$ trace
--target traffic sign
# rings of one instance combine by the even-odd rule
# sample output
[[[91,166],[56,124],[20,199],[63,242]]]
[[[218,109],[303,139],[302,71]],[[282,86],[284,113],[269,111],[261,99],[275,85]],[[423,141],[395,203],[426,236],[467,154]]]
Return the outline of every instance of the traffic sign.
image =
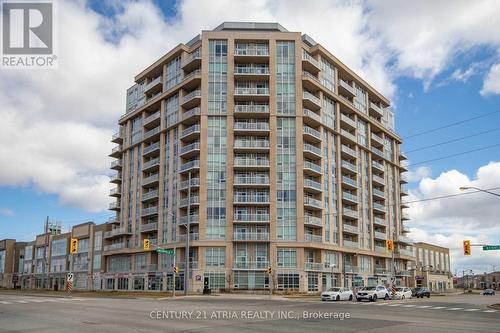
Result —
[[[68,273],[67,276],[67,282],[72,283],[73,283],[74,279],[74,274],[72,273]]]
[[[175,253],[173,249],[157,249],[156,252],[161,254],[174,255],[174,253]]]
[[[482,247],[483,251],[498,250],[500,250],[500,245],[485,245]]]

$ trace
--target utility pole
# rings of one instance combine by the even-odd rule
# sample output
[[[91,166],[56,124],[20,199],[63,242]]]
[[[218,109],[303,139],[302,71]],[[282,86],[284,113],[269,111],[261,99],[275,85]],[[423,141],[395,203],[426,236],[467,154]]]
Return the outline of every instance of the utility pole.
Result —
[[[176,249],[174,246],[174,253],[173,264],[174,270],[172,275],[173,279],[173,286],[172,297],[175,298],[176,283],[176,279],[175,278],[177,273],[175,272],[176,262]]]
[[[187,295],[188,294],[189,276],[189,254],[190,248],[189,250],[190,244],[190,222],[191,216],[190,212],[191,202],[191,170],[188,175],[188,200],[187,217],[186,232],[185,263],[184,290],[184,294]]]

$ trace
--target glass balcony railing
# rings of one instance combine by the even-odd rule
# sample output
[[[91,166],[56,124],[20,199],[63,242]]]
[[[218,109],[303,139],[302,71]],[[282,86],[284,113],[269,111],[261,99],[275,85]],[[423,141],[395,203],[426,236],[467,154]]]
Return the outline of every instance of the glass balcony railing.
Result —
[[[303,99],[306,99],[311,101],[315,104],[319,106],[321,106],[321,102],[319,98],[315,96],[312,93],[305,91],[303,93]]]
[[[180,191],[188,188],[191,186],[192,187],[196,187],[200,185],[200,179],[198,178],[192,178],[191,181],[187,180],[180,182],[178,187]]]
[[[160,145],[159,141],[144,148],[143,153],[143,155],[147,154],[155,150],[159,149]]]
[[[199,116],[201,114],[201,110],[198,106],[187,111],[182,114],[182,119],[185,120],[191,117],[195,116]]]
[[[184,137],[189,136],[191,134],[195,133],[200,132],[201,128],[200,125],[196,124],[197,125],[193,125],[183,130],[181,134],[181,138]]]
[[[269,67],[260,67],[240,66],[236,66],[234,69],[234,74],[239,74],[258,75],[268,75],[269,73]]]
[[[342,176],[342,182],[346,184],[350,185],[354,187],[357,187],[358,185],[356,180],[354,179],[352,179],[346,176]]]
[[[311,197],[304,197],[304,205],[313,206],[313,207],[321,209],[322,207],[322,201],[319,200]]]
[[[269,222],[270,220],[270,216],[269,214],[261,213],[254,213],[256,214],[250,213],[247,214],[243,213],[241,214],[235,213],[233,217],[233,221],[240,222]]]
[[[235,176],[233,181],[235,185],[268,185],[270,184],[270,180],[269,176],[265,175],[266,176]]]
[[[303,128],[303,133],[310,135],[316,138],[316,139],[321,140],[321,133],[318,131],[308,126],[304,125]]]
[[[266,204],[270,202],[270,197],[268,193],[240,193],[236,192],[234,195],[234,202],[237,203],[259,203]]]
[[[146,192],[142,194],[142,199],[143,201],[155,198],[157,198],[159,194],[159,192],[158,190],[154,190],[152,191]]]
[[[248,130],[265,131],[269,131],[269,123],[265,122],[256,122],[252,123],[244,122],[235,122],[234,126],[234,130]]]
[[[181,172],[186,171],[193,168],[199,168],[200,166],[199,160],[194,160],[190,161],[181,165],[180,170]]]
[[[322,243],[322,236],[320,235],[308,234],[304,234],[304,240],[308,242]]]
[[[304,224],[309,225],[322,226],[322,219],[318,217],[312,216],[308,216],[304,217]]]
[[[268,159],[262,159],[244,158],[240,158],[236,157],[234,160],[234,165],[237,166],[250,166],[248,167],[257,166],[270,166],[270,160]]]
[[[251,104],[236,104],[235,107],[235,112],[238,113],[269,113],[269,105]]]
[[[269,233],[259,232],[245,232],[235,231],[234,234],[233,238],[234,240],[247,241],[265,241],[269,240]]]
[[[345,223],[343,225],[343,231],[352,233],[357,234],[359,233],[359,228],[358,226]]]
[[[342,167],[343,167],[353,172],[357,173],[357,166],[347,161],[343,160],[341,162]]]
[[[158,213],[158,207],[156,206],[152,207],[144,208],[141,209],[141,216],[153,215]]]
[[[321,191],[322,189],[321,183],[313,180],[311,179],[304,179],[304,187],[316,189],[316,190]]]
[[[182,99],[182,103],[185,103],[195,98],[200,97],[201,97],[201,90],[195,90],[185,95]]]
[[[321,156],[321,149],[310,144],[305,143],[303,146],[303,151],[305,152],[309,152],[314,154],[317,155]]]
[[[321,166],[311,162],[307,161],[305,161],[304,164],[304,169],[308,169],[318,173],[321,173]]]
[[[269,266],[269,262],[270,261],[267,260],[263,261],[259,261],[255,262],[249,261],[239,261],[233,262],[233,269],[267,269]]]
[[[235,139],[234,144],[234,148],[268,148],[270,147],[269,140],[265,140],[261,139],[251,140]]]
[[[236,87],[234,91],[234,95],[269,95],[269,88],[247,87]]]

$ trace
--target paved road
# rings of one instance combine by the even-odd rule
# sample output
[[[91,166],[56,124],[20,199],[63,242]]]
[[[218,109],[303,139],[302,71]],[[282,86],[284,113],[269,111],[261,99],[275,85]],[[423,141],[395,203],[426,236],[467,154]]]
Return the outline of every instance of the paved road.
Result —
[[[479,296],[455,296],[397,301],[361,302],[323,302],[313,299],[296,299],[270,298],[266,296],[253,297],[235,296],[185,297],[158,299],[134,299],[88,298],[81,297],[65,298],[34,296],[23,296],[0,293],[0,332],[189,332],[288,332],[373,332],[498,332],[500,325],[500,311],[487,308],[486,304],[500,303],[500,296],[491,297]]]

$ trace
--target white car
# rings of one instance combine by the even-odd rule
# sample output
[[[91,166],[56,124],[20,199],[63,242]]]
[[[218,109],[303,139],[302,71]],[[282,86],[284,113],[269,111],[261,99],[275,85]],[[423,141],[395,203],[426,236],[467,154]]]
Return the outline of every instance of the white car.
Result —
[[[412,297],[412,292],[410,288],[406,287],[397,287],[396,290],[395,294],[393,295],[393,299],[411,299]]]
[[[364,299],[371,301],[377,301],[377,299],[383,299],[388,300],[389,298],[389,293],[386,288],[382,285],[379,285],[375,286],[370,286],[364,287],[357,292],[356,297],[356,298],[358,302],[363,300]]]
[[[321,294],[321,300],[324,301],[333,300],[337,301],[344,300],[352,300],[354,297],[352,290],[349,289],[351,288],[337,287],[333,287],[326,291]]]

